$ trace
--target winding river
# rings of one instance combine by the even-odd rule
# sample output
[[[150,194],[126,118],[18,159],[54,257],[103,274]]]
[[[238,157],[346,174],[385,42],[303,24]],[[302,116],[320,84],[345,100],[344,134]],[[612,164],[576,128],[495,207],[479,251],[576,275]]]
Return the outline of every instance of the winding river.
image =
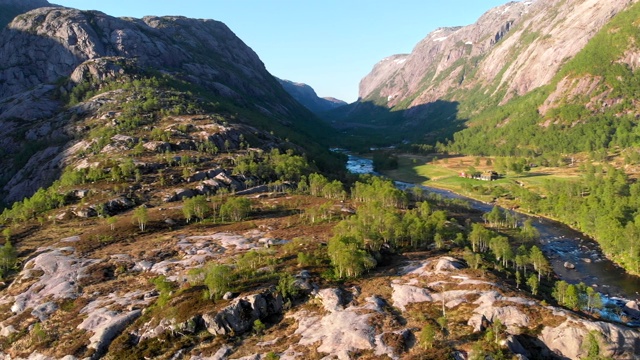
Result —
[[[571,283],[577,283],[582,282],[595,288],[610,300],[620,303],[627,302],[622,299],[633,300],[640,300],[640,277],[631,275],[605,257],[597,243],[583,234],[561,223],[547,219],[527,215],[519,214],[521,219],[531,218],[540,235],[539,245],[549,260],[559,278]],[[424,190],[435,193],[447,198],[456,198],[468,201],[472,208],[480,211],[487,212],[491,210],[493,206],[449,191],[425,186],[421,186]],[[358,174],[373,173],[373,165],[371,160],[348,154],[347,170]],[[397,186],[402,188],[416,186],[413,184],[396,182]],[[564,267],[565,261],[575,265],[575,269],[568,269]]]

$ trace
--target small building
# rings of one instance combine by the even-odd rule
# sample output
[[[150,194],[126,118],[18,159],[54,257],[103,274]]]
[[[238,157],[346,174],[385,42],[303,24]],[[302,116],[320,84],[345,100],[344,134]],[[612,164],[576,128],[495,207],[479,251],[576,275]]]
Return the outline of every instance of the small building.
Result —
[[[494,171],[488,171],[481,174],[478,179],[480,180],[487,181],[493,181],[498,179],[499,177],[498,173]]]

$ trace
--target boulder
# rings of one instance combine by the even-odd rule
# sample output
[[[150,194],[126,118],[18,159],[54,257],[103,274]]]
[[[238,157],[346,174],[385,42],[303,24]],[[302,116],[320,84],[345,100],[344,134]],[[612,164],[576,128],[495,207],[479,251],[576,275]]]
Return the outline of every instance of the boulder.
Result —
[[[449,257],[442,257],[438,259],[438,260],[434,268],[435,271],[439,273],[454,271],[464,268],[465,266],[461,261],[455,258]]]
[[[195,196],[197,196],[196,195],[193,190],[189,189],[177,189],[175,194],[177,199],[178,200],[182,200],[187,198],[191,198]]]
[[[575,264],[572,263],[567,261],[562,265],[567,269],[575,269]]]
[[[203,181],[203,180],[207,179],[208,176],[206,171],[199,171],[201,172],[196,172],[189,176],[186,181],[189,182]]]
[[[94,217],[98,215],[96,210],[94,208],[90,207],[86,207],[82,208],[77,208],[72,210],[72,213],[76,216],[82,218],[87,218]]]
[[[14,333],[18,332],[13,325],[10,325],[6,327],[2,327],[0,330],[0,337],[8,337],[12,335]]]
[[[483,319],[487,319],[493,322],[498,319],[506,326],[511,329],[516,329],[520,327],[526,327],[529,325],[530,321],[529,317],[521,311],[516,306],[490,307],[486,307],[482,306],[473,312],[477,312],[468,320],[468,325],[473,327],[475,332],[483,331],[483,327],[487,326],[483,323]]]
[[[392,296],[393,305],[398,308],[402,310],[406,310],[406,305],[413,303],[425,302],[429,302],[434,301],[429,291],[426,289],[410,285],[396,284],[392,284],[393,291]]]
[[[204,314],[202,317],[205,326],[210,333],[214,335],[233,336],[239,335],[252,329],[255,320],[262,319],[282,312],[283,308],[283,300],[280,294],[268,290],[263,292],[234,300],[232,303],[216,314]]]
[[[326,310],[330,312],[334,312],[339,311],[344,309],[344,302],[343,295],[341,290],[336,288],[327,288],[319,290],[317,296],[321,301],[323,305]]]
[[[122,196],[109,200],[104,203],[104,208],[110,213],[116,213],[127,210],[134,207],[135,203],[131,200],[123,196]]]
[[[203,181],[198,185],[196,186],[195,190],[202,194],[206,195],[211,194],[215,194],[217,190],[221,187],[223,187],[220,183],[215,180],[211,179],[208,179]]]
[[[568,358],[575,359],[583,357],[587,355],[583,345],[588,333],[594,331],[607,341],[600,341],[600,351],[603,356],[614,356],[620,359],[636,359],[640,358],[640,332],[634,329],[621,325],[603,322],[596,322],[580,320],[568,320],[556,327],[552,327],[548,326],[544,328],[538,338],[551,350]]]
[[[113,147],[117,149],[122,149],[124,150],[132,148],[138,141],[138,138],[120,134],[115,134],[111,139],[113,143]]]
[[[214,179],[228,186],[234,188],[232,189],[239,190],[244,189],[244,184],[243,184],[231,176],[229,175],[224,171],[216,175]]]
[[[197,195],[193,190],[189,189],[180,188],[175,190],[174,189],[173,193],[163,195],[163,201],[166,202],[172,202],[179,201],[184,199],[191,198]]]
[[[90,191],[91,190],[85,189],[77,189],[72,191],[71,191],[69,195],[77,199],[82,199],[89,195]]]
[[[506,345],[511,352],[517,355],[523,356],[525,358],[529,358],[531,357],[531,353],[519,342],[517,338],[512,335],[509,335],[506,340]]]
[[[296,279],[293,283],[293,287],[297,289],[300,293],[307,294],[311,293],[314,289],[314,287],[312,283],[307,279]]]
[[[164,153],[171,150],[171,144],[167,142],[159,141],[151,141],[143,144],[143,147],[148,150],[160,153]]]
[[[195,142],[190,140],[185,140],[187,141],[178,141],[177,144],[176,144],[179,150],[186,150],[184,151],[192,150],[196,150],[197,148]]]
[[[93,313],[79,325],[77,328],[95,332],[93,336],[91,336],[88,348],[95,349],[97,354],[102,354],[106,352],[112,340],[116,337],[130,324],[142,314],[141,310],[135,310],[125,313],[120,313],[105,310],[100,312],[94,319]]]
[[[480,332],[484,331],[488,328],[490,327],[491,323],[484,314],[475,314],[468,320],[467,325],[468,325],[474,328],[474,332]]]
[[[301,270],[296,276],[296,278],[305,279],[310,279],[311,277],[311,273],[307,270]]]
[[[207,175],[210,179],[214,179],[217,175],[225,171],[221,168],[214,168],[216,169],[211,169],[207,170]]]
[[[625,304],[625,308],[633,310],[638,311],[640,310],[637,302],[635,301],[630,301]]]

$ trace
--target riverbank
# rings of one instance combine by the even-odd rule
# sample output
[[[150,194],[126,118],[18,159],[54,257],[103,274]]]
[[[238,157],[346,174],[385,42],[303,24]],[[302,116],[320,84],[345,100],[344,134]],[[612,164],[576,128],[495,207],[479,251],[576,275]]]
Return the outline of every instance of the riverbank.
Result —
[[[550,261],[555,272],[559,278],[571,283],[583,282],[590,286],[596,287],[602,293],[612,298],[636,299],[640,298],[640,278],[629,273],[613,262],[605,257],[599,245],[592,239],[562,223],[552,219],[517,211],[524,219],[531,218],[540,233],[539,245]],[[485,212],[490,211],[492,207],[498,204],[460,194],[447,188],[438,187],[427,181],[428,186],[420,184],[424,189],[441,195],[445,197],[467,200],[473,208]],[[359,169],[366,168],[370,163],[373,170],[372,160],[349,154],[350,160],[348,165],[355,166]],[[567,261],[575,265],[575,269],[567,269],[564,265]],[[415,184],[404,182],[405,186],[415,186]],[[478,180],[468,179],[480,183]]]
[[[492,181],[483,181],[478,179],[461,176],[472,172],[483,173],[505,168],[505,162],[514,161],[487,157],[459,156],[446,156],[439,154],[424,156],[412,154],[398,154],[398,169],[383,172],[384,175],[395,180],[416,183],[430,187],[448,190],[476,200],[497,205],[503,208],[514,209],[521,213],[538,218],[544,218],[562,223],[599,243],[596,239],[608,239],[602,233],[585,231],[585,226],[572,221],[554,216],[550,213],[533,212],[522,203],[519,199],[529,193],[545,197],[555,192],[552,188],[579,181],[584,174],[585,169],[577,164],[585,164],[588,159],[573,158],[572,162],[559,167],[547,167],[528,164],[521,173],[517,174],[513,171]],[[602,250],[606,257],[631,274],[640,275],[640,267],[631,260],[627,254],[622,254],[610,246],[604,246]],[[619,231],[618,234],[609,236],[610,239],[621,235]],[[527,189],[524,195],[519,189]],[[548,186],[552,182],[553,186]]]

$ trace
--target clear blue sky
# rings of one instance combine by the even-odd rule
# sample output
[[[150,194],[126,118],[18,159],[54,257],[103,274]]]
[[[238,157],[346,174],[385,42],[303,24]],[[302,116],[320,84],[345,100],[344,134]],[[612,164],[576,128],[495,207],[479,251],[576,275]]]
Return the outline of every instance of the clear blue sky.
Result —
[[[224,0],[48,0],[52,3],[85,10],[98,10],[113,16],[128,16],[140,18],[146,15],[181,15],[194,18],[204,18],[222,21],[238,36],[258,54],[270,72],[278,77],[311,85],[320,96],[331,96],[350,102],[357,100],[359,82],[379,60],[391,55],[410,52],[416,44],[430,32],[439,27],[474,24],[478,17],[491,8],[508,2],[508,0],[450,0],[446,1],[422,0]]]

